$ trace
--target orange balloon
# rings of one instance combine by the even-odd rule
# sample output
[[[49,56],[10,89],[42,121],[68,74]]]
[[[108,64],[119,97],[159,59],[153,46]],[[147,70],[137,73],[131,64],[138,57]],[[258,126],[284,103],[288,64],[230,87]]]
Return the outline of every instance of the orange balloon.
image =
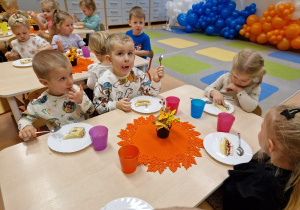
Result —
[[[291,7],[291,3],[288,2],[284,4],[284,8],[287,9],[289,9]]]
[[[266,43],[268,40],[267,35],[265,33],[261,33],[261,34],[257,36],[257,43],[262,44]]]
[[[271,23],[266,22],[264,23],[263,24],[263,30],[264,32],[268,32],[272,30],[273,28],[271,24]]]
[[[259,20],[259,18],[255,15],[250,15],[247,19],[247,24],[251,26],[252,24],[258,22]]]
[[[290,12],[289,9],[286,9],[283,11],[283,15],[289,15]]]
[[[264,18],[265,17],[269,16],[269,11],[264,11],[263,14]]]
[[[287,27],[285,31],[285,34],[287,38],[295,38],[300,32],[300,26],[297,24],[292,24],[288,26]]]
[[[246,29],[247,28],[247,24],[244,24],[243,27],[243,29]]]
[[[249,39],[250,39],[251,42],[256,42],[257,36],[252,34]]]
[[[285,20],[278,16],[275,16],[272,21],[272,26],[275,28],[283,28],[281,27],[285,26],[286,22]]]
[[[246,32],[245,35],[246,38],[249,38],[250,37],[250,33],[248,32]]]
[[[278,13],[274,10],[271,10],[270,12],[270,16],[273,17]]]
[[[272,5],[269,5],[268,10],[270,11],[275,9],[275,5],[274,4],[270,4]]]
[[[292,8],[291,6],[289,10],[291,14],[292,13],[295,11],[295,7],[292,6]]]
[[[263,16],[258,20],[262,23],[264,23],[266,20],[267,19]]]
[[[297,37],[291,40],[291,47],[295,49],[300,49],[300,36],[297,36]]]
[[[273,36],[272,32],[268,32],[267,35],[268,38],[271,38],[272,34]]]
[[[278,35],[277,37],[276,35],[276,39],[279,41],[280,41],[284,38],[283,37],[282,35]]]
[[[246,31],[249,32],[250,32],[251,27],[249,26],[247,26]]]
[[[271,16],[267,16],[266,19],[267,22],[272,22],[272,17]]]
[[[274,36],[275,35],[279,35],[279,32],[281,32],[277,29],[273,31]]]
[[[245,29],[241,29],[239,32],[240,35],[245,35],[246,31]]]
[[[258,34],[262,33],[262,24],[259,22],[255,23],[251,26],[251,34],[256,35],[260,35]]]
[[[276,40],[276,36],[274,35],[272,35],[270,39],[271,43],[272,42]]]
[[[280,35],[284,36],[285,34],[285,30],[280,30]]]
[[[277,48],[280,50],[288,50],[289,49],[291,45],[290,46],[290,41],[288,39],[284,38],[279,42],[278,41]]]
[[[283,4],[278,4],[277,6],[277,10],[279,13],[283,12],[285,8]]]

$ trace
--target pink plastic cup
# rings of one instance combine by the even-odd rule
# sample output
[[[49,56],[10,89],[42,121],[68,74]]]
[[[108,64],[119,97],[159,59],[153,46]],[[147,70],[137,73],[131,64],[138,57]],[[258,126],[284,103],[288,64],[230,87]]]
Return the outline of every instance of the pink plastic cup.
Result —
[[[138,160],[139,150],[136,146],[132,145],[125,145],[119,149],[118,153],[120,161],[121,166],[123,173],[130,174],[136,171],[137,166],[138,164]]]
[[[166,98],[166,107],[170,107],[170,111],[174,111],[172,110],[176,109],[175,115],[176,115],[178,110],[180,99],[178,97],[172,96],[170,96]]]
[[[232,114],[226,113],[220,113],[218,114],[217,131],[220,132],[224,132],[229,133],[230,130],[235,120],[235,118]]]
[[[83,55],[85,58],[90,57],[90,52],[88,46],[84,46],[82,47],[81,47]]]
[[[94,127],[90,129],[89,134],[91,138],[93,147],[95,151],[101,151],[105,149],[106,149],[107,145],[108,128],[104,126],[94,126]]]

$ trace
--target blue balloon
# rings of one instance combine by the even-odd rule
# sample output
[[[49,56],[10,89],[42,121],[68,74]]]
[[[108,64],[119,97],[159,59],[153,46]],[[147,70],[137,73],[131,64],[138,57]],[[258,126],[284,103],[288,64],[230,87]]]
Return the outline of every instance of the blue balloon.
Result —
[[[250,10],[250,14],[255,14],[256,13],[256,9],[255,8],[251,8]]]
[[[234,11],[236,7],[236,3],[232,1],[230,1],[227,6],[229,9],[233,11],[233,9]]]
[[[198,11],[198,15],[202,15],[204,12],[204,11],[201,7]]]
[[[187,15],[187,16],[192,13],[193,13],[193,10],[191,9],[189,10],[188,11],[186,15]]]
[[[215,6],[214,6],[210,9],[214,12],[217,12],[218,8]]]
[[[198,22],[198,18],[197,14],[193,13],[189,14],[187,17],[187,21],[190,25],[194,25]]]
[[[206,8],[212,8],[213,4],[212,6],[212,3],[206,3]]]
[[[195,24],[194,27],[195,30],[201,30],[201,24],[199,22]]]
[[[240,31],[242,28],[242,26],[240,25],[236,25],[235,28],[236,31]]]
[[[232,13],[232,16],[235,18],[239,17],[240,13],[238,10],[234,10]]]
[[[215,13],[214,12],[210,12],[209,15],[209,17],[214,17],[215,15]]]
[[[226,18],[225,22],[226,26],[230,26],[231,22],[235,19],[231,16],[227,18]]]
[[[212,25],[211,25],[207,27],[205,32],[206,32],[207,35],[213,35],[215,32],[215,27]]]
[[[250,16],[250,12],[246,10],[244,10],[244,14],[242,14],[245,18],[249,18],[247,17]]]
[[[212,2],[213,6],[215,6],[219,4],[218,0],[213,0]]]
[[[216,22],[215,26],[218,28],[223,28],[225,24],[225,21],[223,19],[219,18]]]
[[[185,27],[185,32],[187,33],[191,33],[193,31],[193,27],[189,24],[188,23]]]
[[[229,35],[228,39],[229,38],[230,39],[234,39],[234,35]]]
[[[177,20],[179,25],[182,26],[186,26],[187,24],[187,15],[183,13],[182,13],[178,15]]]
[[[230,22],[230,26],[231,28],[235,28],[236,24],[236,21],[234,20]]]
[[[227,38],[229,38],[229,34],[230,35],[228,31],[225,31],[224,33],[224,37]]]
[[[254,3],[253,3],[249,6],[252,8],[256,8],[256,4]]]
[[[221,18],[225,19],[231,15],[231,10],[227,7],[225,8],[221,11],[220,16]]]
[[[206,29],[206,22],[203,21],[201,24],[201,29],[204,30]]]
[[[234,35],[235,34],[235,30],[234,29],[230,29],[229,32],[229,34]]]
[[[219,34],[222,36],[224,36],[224,34],[226,30],[224,28],[220,30]]]
[[[205,10],[205,15],[207,15],[207,16],[211,13],[211,9],[207,8]]]
[[[246,22],[246,20],[244,16],[239,16],[236,20],[237,23],[241,25],[245,24]]]

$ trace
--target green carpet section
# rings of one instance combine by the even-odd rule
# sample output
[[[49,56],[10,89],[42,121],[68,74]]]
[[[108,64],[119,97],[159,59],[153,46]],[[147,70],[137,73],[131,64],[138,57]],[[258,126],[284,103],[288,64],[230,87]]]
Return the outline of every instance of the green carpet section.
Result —
[[[159,38],[168,37],[168,35],[167,35],[153,31],[144,31],[150,38],[151,39],[155,39]]]
[[[209,36],[204,34],[198,33],[194,34],[188,36],[190,37],[206,41],[210,42],[219,41],[217,40],[221,40],[225,39],[223,37],[215,36]]]
[[[178,55],[174,56],[166,58],[163,59],[162,64],[167,67],[182,74],[186,74],[187,75],[195,73],[212,67],[212,66],[206,63],[181,55]],[[159,63],[158,59],[155,63]]]
[[[233,41],[233,42],[225,44],[227,46],[229,46],[234,48],[243,49],[241,50],[248,48],[258,51],[263,51],[268,49],[268,47],[263,46],[256,44],[246,42],[238,41]]]
[[[152,46],[151,47],[152,51],[153,49],[154,55],[162,53],[166,51],[166,50],[163,49],[158,47]]]
[[[272,62],[269,61],[265,61],[265,68],[268,74],[272,76],[280,78],[286,80],[293,81],[298,79],[299,77],[300,79],[300,69],[298,69],[287,66]]]

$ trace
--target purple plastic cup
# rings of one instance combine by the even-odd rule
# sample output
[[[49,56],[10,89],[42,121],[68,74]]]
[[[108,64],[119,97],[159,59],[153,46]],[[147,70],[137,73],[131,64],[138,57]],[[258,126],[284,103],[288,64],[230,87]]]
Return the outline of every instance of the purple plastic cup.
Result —
[[[90,52],[88,46],[83,46],[82,48],[81,46],[82,52],[84,57],[86,58],[90,57]]]
[[[101,126],[95,126],[89,130],[89,134],[91,138],[92,144],[95,151],[100,151],[104,150],[107,146],[107,144],[108,128],[104,126],[99,125]]]

